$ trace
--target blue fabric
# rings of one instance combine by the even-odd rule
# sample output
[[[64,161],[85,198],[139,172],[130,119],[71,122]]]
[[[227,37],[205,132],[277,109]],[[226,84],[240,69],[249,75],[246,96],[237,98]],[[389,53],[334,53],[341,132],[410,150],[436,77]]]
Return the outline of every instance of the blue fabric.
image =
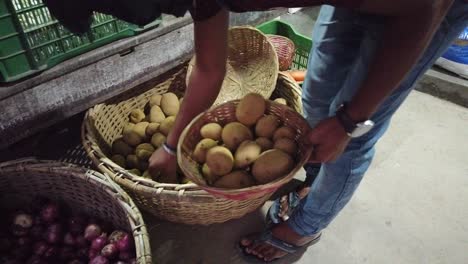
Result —
[[[457,39],[448,49],[442,56],[444,58],[455,62],[460,63],[467,65],[468,65],[468,27],[464,29],[464,30],[458,37]]]
[[[383,103],[371,118],[377,124],[370,132],[361,137],[351,140],[345,151],[336,161],[322,164],[319,174],[313,183],[309,194],[300,204],[288,221],[289,226],[299,234],[305,236],[311,235],[319,232],[326,227],[332,221],[351,198],[361,181],[371,162],[375,152],[374,146],[386,131],[389,125],[392,116],[406,98],[419,78],[449,46],[452,42],[468,24],[468,4],[461,0],[456,0],[450,10],[420,61],[416,64],[403,82]],[[315,25],[312,38],[314,42],[308,65],[308,71],[303,88],[303,103],[305,116],[312,128],[320,121],[328,117],[333,116],[338,106],[344,101],[350,100],[366,75],[369,63],[372,59],[380,39],[384,21],[377,17],[363,14],[347,9],[335,8],[331,6],[322,6],[318,19]]]

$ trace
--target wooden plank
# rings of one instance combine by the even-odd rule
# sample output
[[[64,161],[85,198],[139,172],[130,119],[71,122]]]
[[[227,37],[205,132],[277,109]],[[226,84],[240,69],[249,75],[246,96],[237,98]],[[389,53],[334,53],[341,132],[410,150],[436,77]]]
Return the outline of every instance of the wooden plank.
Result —
[[[131,52],[122,56],[118,53],[104,57],[97,61],[83,66],[65,74],[60,74],[51,79],[27,88],[20,92],[0,100],[0,109],[4,110],[0,118],[0,150],[13,143],[58,122],[83,111],[96,104],[104,101],[158,76],[170,70],[191,57],[193,50],[193,24],[188,24],[153,38],[146,34],[147,41],[134,46]],[[274,18],[285,11],[280,10],[272,12],[258,12],[232,15],[231,20],[231,25],[237,25],[254,24]]]

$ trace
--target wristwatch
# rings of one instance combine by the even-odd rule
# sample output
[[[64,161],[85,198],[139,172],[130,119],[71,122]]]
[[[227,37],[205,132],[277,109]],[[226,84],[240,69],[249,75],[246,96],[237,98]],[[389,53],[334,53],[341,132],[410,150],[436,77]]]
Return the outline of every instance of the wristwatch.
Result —
[[[370,120],[359,121],[357,122],[355,121],[347,114],[346,109],[346,103],[343,103],[338,109],[336,113],[336,116],[340,123],[343,127],[346,132],[350,137],[355,138],[359,137],[365,134],[371,130],[374,125],[374,122]]]

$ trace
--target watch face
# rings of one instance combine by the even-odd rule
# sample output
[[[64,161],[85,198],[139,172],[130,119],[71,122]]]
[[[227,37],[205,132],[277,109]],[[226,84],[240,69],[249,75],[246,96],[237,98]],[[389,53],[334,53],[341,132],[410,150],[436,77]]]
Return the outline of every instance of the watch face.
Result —
[[[351,133],[351,137],[359,137],[365,134],[371,130],[374,125],[374,122],[370,120],[367,120],[367,121],[356,124],[356,126],[355,130]]]

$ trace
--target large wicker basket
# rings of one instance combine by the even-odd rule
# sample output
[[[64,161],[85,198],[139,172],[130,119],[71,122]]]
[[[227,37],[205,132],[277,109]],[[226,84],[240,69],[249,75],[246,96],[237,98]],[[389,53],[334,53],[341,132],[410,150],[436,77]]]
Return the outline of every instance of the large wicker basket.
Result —
[[[82,213],[110,221],[115,227],[133,232],[136,250],[137,262],[141,264],[147,264],[152,263],[151,252],[147,230],[142,216],[130,197],[116,184],[100,173],[70,164],[51,161],[39,161],[31,159],[26,159],[6,162],[0,164],[0,207],[13,208],[30,203],[35,196],[40,195],[55,200],[59,200]]]
[[[223,126],[231,122],[237,122],[236,111],[239,100],[233,100],[214,107],[211,109],[197,116],[184,130],[179,140],[178,147],[178,162],[185,176],[197,184],[203,189],[219,197],[236,200],[243,200],[258,199],[262,197],[268,197],[279,188],[293,178],[296,173],[307,161],[310,155],[312,148],[303,144],[298,144],[298,150],[296,155],[295,166],[288,174],[274,181],[268,183],[240,189],[231,189],[212,187],[207,184],[200,170],[200,165],[192,158],[195,147],[202,138],[200,134],[200,130],[205,124],[215,122]],[[272,101],[267,101],[266,114],[274,115],[281,121],[283,125],[293,129],[296,133],[296,140],[299,140],[307,134],[310,129],[308,123],[300,114],[288,107]]]
[[[128,115],[132,109],[144,106],[151,95],[164,93],[171,91],[182,97],[185,87],[186,67],[168,79],[159,83],[153,88],[148,90],[145,86],[135,88],[140,94],[127,99],[128,95],[120,98],[115,98],[112,103],[98,105],[90,109],[87,113],[82,126],[82,142],[88,154],[98,168],[109,175],[130,194],[137,205],[142,209],[162,219],[187,224],[201,224],[205,225],[222,222],[241,217],[261,206],[269,197],[265,196],[254,200],[240,201],[234,201],[214,196],[201,189],[196,184],[171,184],[161,183],[135,176],[116,164],[109,157],[111,142],[120,136],[122,126],[128,121]],[[300,104],[300,90],[283,78],[279,78],[277,88],[273,93],[286,99],[291,106],[295,108]],[[149,84],[151,88],[155,84]]]
[[[215,105],[235,99],[239,99],[252,92],[260,94],[266,98],[269,98],[275,87],[279,67],[278,64],[278,58],[273,45],[262,32],[252,27],[231,27],[228,33],[228,55],[226,67],[226,74],[218,97],[214,103]],[[195,63],[196,57],[193,57],[189,64],[187,78],[186,82],[188,83],[188,79]]]

